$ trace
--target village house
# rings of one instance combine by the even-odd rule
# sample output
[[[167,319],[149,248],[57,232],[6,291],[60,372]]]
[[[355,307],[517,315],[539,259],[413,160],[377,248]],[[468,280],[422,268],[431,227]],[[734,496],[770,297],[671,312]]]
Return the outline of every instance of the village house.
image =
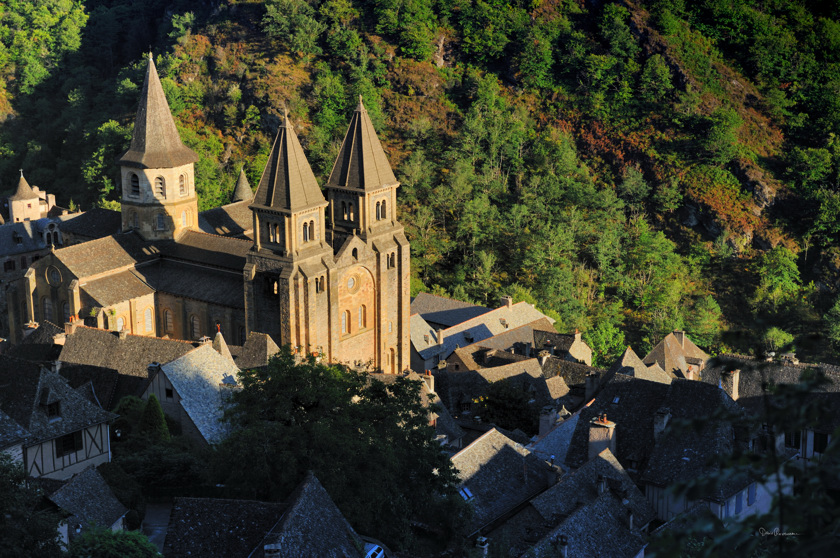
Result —
[[[26,361],[0,356],[0,409],[6,417],[0,423],[5,429],[0,439],[13,440],[13,443],[5,442],[13,455],[19,452],[27,473],[32,476],[66,479],[90,466],[110,461],[110,422],[118,417],[97,404],[90,383],[74,391],[58,373],[47,371],[40,366]],[[25,438],[21,441],[22,430],[26,432]]]
[[[684,331],[675,331],[665,336],[648,354],[642,361],[648,366],[657,365],[667,374],[686,379],[697,379],[702,371],[709,356],[693,343],[687,336]]]
[[[664,371],[656,361],[649,365],[644,363],[637,355],[629,345],[624,352],[609,370],[609,374],[614,374],[618,373],[623,374],[637,378],[663,383],[670,383],[675,376]]]

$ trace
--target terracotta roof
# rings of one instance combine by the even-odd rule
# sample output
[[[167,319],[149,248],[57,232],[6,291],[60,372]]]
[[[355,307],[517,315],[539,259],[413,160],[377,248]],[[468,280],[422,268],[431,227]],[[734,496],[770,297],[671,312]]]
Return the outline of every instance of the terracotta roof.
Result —
[[[81,430],[89,426],[113,420],[116,416],[89,402],[83,395],[72,389],[58,373],[44,371],[39,365],[7,357],[0,356],[0,409],[19,425],[28,431],[32,436],[28,444],[37,443]],[[47,404],[59,403],[59,419],[53,418],[47,416]]]
[[[148,379],[148,365],[153,362],[166,363],[182,356],[196,348],[193,344],[188,342],[128,334],[121,340],[116,332],[81,326],[77,326],[74,333],[66,336],[65,344],[59,356],[59,362],[73,364],[83,364],[112,369],[122,374],[144,379]]]
[[[175,240],[166,240],[155,243],[167,259],[181,260],[199,264],[225,268],[241,273],[245,265],[245,257],[253,245],[252,241],[221,236],[198,231],[186,230]]]
[[[650,365],[646,365],[636,354],[629,345],[623,354],[609,370],[610,373],[620,373],[642,379],[664,383],[670,383],[674,376],[668,374],[655,362]]]
[[[173,168],[198,161],[198,155],[182,143],[161,85],[159,77],[150,54],[144,83],[138,108],[131,144],[127,152],[122,155],[119,161],[121,165],[143,168]]]
[[[232,359],[222,356],[208,344],[197,348],[181,357],[164,364],[160,369],[170,382],[180,398],[180,404],[207,443],[219,443],[228,434],[228,425],[221,422],[223,411],[223,385],[235,386],[239,370],[233,363]]]
[[[16,190],[8,199],[11,201],[18,201],[35,199],[39,199],[39,197],[30,186],[24,177],[22,170],[21,173]]]
[[[55,257],[69,269],[72,274],[81,279],[91,276],[122,268],[128,268],[139,262],[152,260],[158,257],[158,252],[151,244],[144,241],[134,233],[126,233],[101,238],[59,249],[54,252]]]
[[[221,236],[243,238],[247,238],[248,233],[253,234],[253,213],[250,208],[251,198],[229,204],[223,206],[200,212],[198,223],[201,231],[207,233]]]
[[[163,550],[163,554],[169,558],[182,558],[204,556],[222,556],[226,558],[248,558],[279,519],[288,504],[241,500],[175,497],[173,504]]]
[[[124,516],[128,511],[114,495],[110,487],[95,467],[91,466],[74,476],[60,488],[48,496],[49,500],[71,515],[67,520],[72,529],[75,524],[82,524],[84,528],[90,525],[97,525],[109,528]]]
[[[328,205],[308,162],[288,116],[285,113],[273,145],[265,168],[251,206],[257,208],[263,207],[278,211],[293,212]]]
[[[239,174],[235,187],[232,199],[232,202],[250,201],[254,198],[254,194],[244,172],[244,167],[242,167]]]
[[[643,360],[646,365],[658,364],[668,374],[673,374],[679,377],[684,377],[688,369],[687,359],[697,359],[693,362],[704,362],[710,357],[689,340],[685,332],[674,332],[669,334],[653,348]]]
[[[66,219],[62,219],[59,227],[62,232],[68,233],[88,239],[95,239],[119,233],[121,228],[121,213],[117,211],[97,207],[81,213],[68,215]]]
[[[108,275],[95,280],[84,282],[79,286],[82,293],[82,307],[106,307],[114,305],[120,302],[130,300],[154,293],[155,289],[136,275],[132,270]]]
[[[458,324],[487,312],[492,309],[452,299],[421,292],[411,300],[410,314],[419,314],[432,325],[437,326],[450,327]]]
[[[257,332],[251,332],[248,336],[245,343],[241,348],[238,355],[235,358],[235,362],[239,368],[243,370],[265,366],[268,364],[268,360],[280,350],[278,346],[268,334]]]
[[[271,555],[281,558],[296,558],[302,556],[310,556],[322,558],[348,558],[360,556],[359,550],[364,544],[341,513],[314,474],[310,470],[301,484],[289,498],[290,504],[280,520],[271,530],[265,538],[261,547],[273,547],[274,551]],[[260,547],[255,553],[254,557],[265,556]]]
[[[475,531],[488,524],[548,488],[554,479],[554,473],[546,463],[532,454],[523,447],[493,428],[451,458],[452,462],[458,472],[462,488],[466,487],[473,497],[470,501],[474,511],[469,531]]]
[[[386,186],[392,186],[398,183],[394,175],[360,95],[359,104],[355,111],[344,139],[338,156],[326,185],[333,187],[373,190]]]

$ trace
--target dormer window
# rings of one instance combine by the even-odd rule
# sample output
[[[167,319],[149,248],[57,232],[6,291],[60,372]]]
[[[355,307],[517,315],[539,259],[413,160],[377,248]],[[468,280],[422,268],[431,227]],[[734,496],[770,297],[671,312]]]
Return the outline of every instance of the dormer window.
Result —
[[[47,416],[51,421],[56,420],[60,418],[60,402],[49,403],[46,407],[46,412]]]

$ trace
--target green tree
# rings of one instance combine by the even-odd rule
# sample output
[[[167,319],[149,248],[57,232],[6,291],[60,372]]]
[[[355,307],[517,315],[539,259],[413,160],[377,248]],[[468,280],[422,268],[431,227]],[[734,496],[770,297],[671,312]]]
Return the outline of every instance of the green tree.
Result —
[[[42,495],[34,486],[27,482],[27,475],[21,463],[13,461],[9,454],[0,451],[0,518],[0,555],[11,558],[46,557],[52,558],[60,555],[60,543],[58,539],[58,526],[63,517],[51,508],[42,505]]]
[[[710,295],[706,295],[696,300],[687,314],[686,321],[686,329],[693,341],[700,346],[708,349],[714,345],[718,340],[722,329],[722,312],[720,307],[716,300]]]
[[[276,499],[285,498],[310,469],[314,472],[348,520],[361,532],[377,532],[385,542],[400,547],[411,543],[410,521],[417,520],[435,524],[453,522],[458,514],[452,506],[456,477],[450,461],[437,442],[429,422],[428,411],[420,402],[420,384],[401,376],[389,384],[367,378],[365,374],[333,365],[320,364],[311,356],[299,362],[287,346],[263,368],[243,372],[240,378],[243,389],[233,395],[233,406],[225,415],[238,429],[221,444],[216,464],[218,479],[243,497]],[[239,465],[244,462],[250,464],[246,470]]]
[[[138,433],[146,437],[153,442],[162,442],[170,439],[170,435],[164,413],[155,394],[150,394],[145,406],[143,413],[138,424]]]
[[[794,297],[800,292],[801,286],[800,276],[796,261],[796,255],[785,246],[780,245],[765,253],[761,256],[756,270],[759,280],[752,302],[759,307],[768,308],[775,312],[779,304],[789,300]]]
[[[836,347],[840,347],[840,298],[835,301],[835,302],[829,311],[825,315],[823,319],[825,331],[826,335],[829,339]]]
[[[701,143],[707,153],[709,159],[714,163],[722,165],[731,162],[738,154],[739,149],[737,131],[743,124],[743,120],[734,109],[727,107],[719,107],[706,119],[707,126]]]
[[[68,558],[153,558],[161,556],[154,544],[150,542],[146,535],[138,531],[113,531],[106,527],[100,527],[86,530],[70,544],[67,554]]]
[[[644,206],[644,202],[650,193],[650,187],[645,180],[643,174],[637,167],[631,166],[626,169],[623,180],[618,187],[618,192],[630,208],[637,212],[641,211]]]
[[[771,327],[763,334],[763,339],[765,346],[768,351],[774,351],[785,350],[792,351],[792,343],[794,339],[793,335],[777,327]]]
[[[607,367],[613,364],[621,355],[626,348],[626,344],[624,334],[616,325],[607,320],[603,320],[598,322],[595,327],[583,333],[584,341],[591,347],[593,353],[592,366],[601,367]]]
[[[526,24],[528,16],[524,9],[512,4],[506,0],[472,0],[461,12],[460,22],[463,35],[463,50],[480,62],[486,63],[501,57],[517,32],[521,30]]]
[[[647,59],[643,68],[639,81],[639,88],[643,100],[649,103],[653,104],[662,102],[674,87],[672,82],[671,73],[669,68],[661,54],[654,54]]]

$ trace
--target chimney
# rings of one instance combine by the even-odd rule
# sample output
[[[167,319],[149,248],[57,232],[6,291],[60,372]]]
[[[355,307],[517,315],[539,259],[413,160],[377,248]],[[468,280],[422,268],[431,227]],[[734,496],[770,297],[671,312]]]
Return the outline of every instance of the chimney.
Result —
[[[654,416],[654,437],[655,441],[658,441],[662,433],[669,423],[671,416],[670,410],[664,407],[657,410]]]
[[[590,419],[589,436],[588,460],[591,460],[599,455],[603,450],[608,449],[614,454],[616,453],[616,441],[615,430],[616,424],[608,420],[606,413]]]
[[[739,390],[740,370],[733,370],[733,371],[722,372],[722,386],[726,392],[730,395],[733,400],[737,401],[739,397]]]
[[[77,324],[78,326],[78,321],[75,316],[70,316],[69,321],[64,323],[65,329],[65,334],[72,335],[76,330]]]
[[[581,334],[579,330],[579,329],[576,328],[574,334],[574,338],[575,342],[580,342],[581,340]]]
[[[597,492],[599,496],[605,493],[607,488],[607,482],[606,478],[602,475],[598,475],[597,480]]]
[[[568,558],[568,539],[566,535],[561,534],[559,537],[555,538],[553,542],[555,547],[559,549],[559,556],[562,558]]]
[[[444,342],[444,330],[442,329],[438,329],[437,328],[436,333],[438,344],[439,346],[443,346]]]
[[[546,405],[541,410],[539,422],[539,431],[538,435],[541,437],[547,434],[555,425],[558,417],[556,409],[550,405]]]
[[[435,383],[435,379],[430,370],[426,370],[425,374],[422,379],[425,380],[427,386],[430,391],[434,392]]]
[[[118,335],[119,339],[124,339],[127,337],[127,333],[124,327],[118,331]]]
[[[476,540],[476,548],[483,550],[481,555],[485,557],[489,555],[489,543],[487,538],[483,536],[479,536]]]
[[[210,344],[211,342],[211,338],[208,336],[202,336],[198,341],[200,345]]]
[[[157,362],[153,362],[148,365],[147,370],[148,378],[151,379],[161,370],[161,365]]]
[[[596,372],[591,372],[586,376],[585,383],[585,394],[584,403],[587,403],[593,399],[597,390],[599,381],[599,374]]]
[[[511,308],[513,304],[513,299],[510,295],[505,295],[501,297],[501,307],[504,307]]]
[[[675,330],[673,333],[681,347],[685,349],[685,332],[681,330]]]

